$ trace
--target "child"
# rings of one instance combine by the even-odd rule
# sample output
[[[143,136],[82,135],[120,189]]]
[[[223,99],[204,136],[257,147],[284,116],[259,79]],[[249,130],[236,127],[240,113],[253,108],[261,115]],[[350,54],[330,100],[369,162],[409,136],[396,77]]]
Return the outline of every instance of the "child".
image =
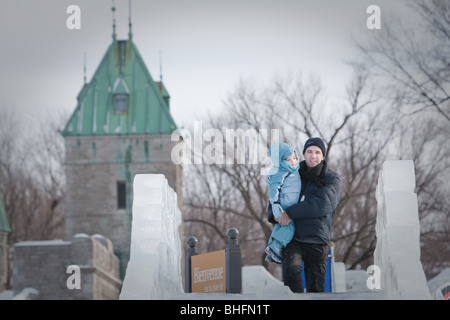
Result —
[[[278,219],[285,209],[298,202],[301,190],[301,179],[298,171],[299,167],[298,159],[294,148],[286,143],[277,143],[269,148],[269,155],[273,164],[266,179],[269,189],[269,199],[274,217]],[[265,251],[267,255],[266,261],[273,262],[281,264],[281,250],[292,240],[295,230],[293,220],[287,226],[283,226],[277,223],[274,227]]]

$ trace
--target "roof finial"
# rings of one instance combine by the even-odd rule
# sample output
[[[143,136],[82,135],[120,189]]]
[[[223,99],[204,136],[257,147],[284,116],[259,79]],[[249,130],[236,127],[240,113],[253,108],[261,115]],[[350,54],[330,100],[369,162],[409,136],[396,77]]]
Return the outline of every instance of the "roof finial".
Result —
[[[112,38],[113,36],[113,41],[116,41],[116,31],[115,16],[115,12],[116,8],[115,7],[114,0],[112,2],[112,8],[111,8],[113,15],[113,33]]]
[[[131,0],[129,0],[129,40],[133,39],[132,38],[132,29],[131,14]]]
[[[86,86],[86,52],[83,53],[84,57],[84,64],[83,68],[84,74],[84,83]]]
[[[160,81],[162,84],[163,79],[162,72],[162,60],[161,49],[159,52],[160,72]]]

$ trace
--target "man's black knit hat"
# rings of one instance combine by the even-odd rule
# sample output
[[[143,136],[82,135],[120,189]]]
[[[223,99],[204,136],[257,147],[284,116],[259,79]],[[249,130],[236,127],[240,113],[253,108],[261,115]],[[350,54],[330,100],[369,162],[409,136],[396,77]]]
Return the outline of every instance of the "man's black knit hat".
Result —
[[[305,154],[307,148],[311,146],[316,146],[320,148],[324,157],[326,156],[326,147],[322,139],[318,137],[312,137],[314,138],[310,138],[305,142],[303,150],[303,154]]]

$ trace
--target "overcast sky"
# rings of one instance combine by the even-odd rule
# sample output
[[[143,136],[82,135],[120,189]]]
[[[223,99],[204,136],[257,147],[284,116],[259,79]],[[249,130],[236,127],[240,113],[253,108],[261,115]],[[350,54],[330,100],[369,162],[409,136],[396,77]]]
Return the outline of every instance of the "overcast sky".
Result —
[[[387,1],[343,0],[179,0],[132,0],[131,9],[133,40],[155,81],[160,77],[160,52],[161,56],[163,80],[170,94],[172,115],[179,126],[189,127],[191,122],[204,116],[208,111],[215,112],[223,107],[223,101],[241,79],[255,79],[262,82],[270,81],[275,74],[285,74],[288,69],[318,75],[331,92],[342,91],[352,71],[343,61],[353,57],[356,52],[349,39],[352,34],[364,36],[377,31],[366,28],[367,6],[377,4],[381,10],[381,19],[389,11],[401,10],[397,0],[395,6]],[[19,112],[22,120],[33,124],[47,110],[63,110],[70,114],[76,108],[76,98],[83,84],[83,57],[86,53],[86,75],[89,82],[112,41],[112,4],[116,6],[116,27],[118,40],[128,38],[128,0],[0,0],[0,38],[2,42],[0,53],[0,110],[8,108]],[[65,12],[71,4],[81,8],[81,29],[69,30],[65,24],[70,15]]]

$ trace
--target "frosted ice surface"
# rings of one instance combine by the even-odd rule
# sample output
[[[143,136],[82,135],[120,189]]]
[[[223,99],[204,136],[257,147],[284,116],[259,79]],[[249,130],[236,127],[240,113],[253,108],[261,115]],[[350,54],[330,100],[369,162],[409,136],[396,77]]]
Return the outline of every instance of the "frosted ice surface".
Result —
[[[333,283],[334,287],[334,292],[346,292],[346,268],[344,263],[342,262],[334,262],[334,275],[333,279],[334,279]]]
[[[415,186],[415,176],[413,162],[409,160],[385,161],[379,177],[376,195],[378,203],[377,223],[376,227],[377,243],[374,255],[374,263],[380,267],[381,277],[381,289],[385,290],[387,298],[394,299],[431,299],[426,280],[420,260],[420,224],[418,216],[417,196],[414,192]]]
[[[415,189],[415,173],[414,164],[412,160],[390,160],[383,163],[382,171],[381,173],[383,177],[383,188],[385,192],[397,191],[408,192],[413,193]]]
[[[164,175],[158,174],[139,174],[134,177],[133,188],[132,227],[131,234],[130,256],[119,299],[125,300],[136,299],[166,299],[175,294],[183,293],[181,270],[181,243],[178,232],[181,221],[181,213],[177,205],[177,196],[173,189],[169,186]]]
[[[395,208],[395,212],[390,213],[392,214],[386,215],[385,221],[387,226],[403,226],[408,225],[413,226],[418,224],[419,222],[418,214],[417,195],[408,191],[404,192],[396,191],[385,191],[384,200],[387,207],[391,208]]]

